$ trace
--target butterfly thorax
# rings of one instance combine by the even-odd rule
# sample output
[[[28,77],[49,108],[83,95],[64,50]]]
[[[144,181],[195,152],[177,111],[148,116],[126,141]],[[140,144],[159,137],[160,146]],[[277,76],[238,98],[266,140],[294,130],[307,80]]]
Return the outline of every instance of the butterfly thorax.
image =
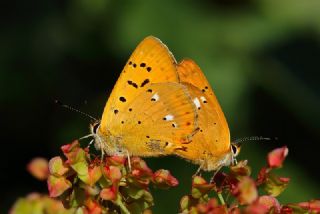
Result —
[[[230,144],[229,151],[224,154],[219,156],[219,157],[213,155],[210,152],[206,153],[206,157],[201,159],[196,163],[203,166],[202,168],[207,171],[218,170],[222,167],[225,166],[229,166],[237,163],[236,158],[239,154],[241,149],[241,144],[233,142]]]
[[[116,136],[114,135],[108,130],[103,131],[99,128],[95,134],[94,133],[95,143],[96,147],[97,147],[101,150],[102,150],[108,155],[120,155],[122,156],[127,154],[127,150],[122,146],[122,137],[120,136]]]
[[[203,169],[207,171],[214,171],[219,169],[224,166],[230,166],[233,161],[233,155],[230,151],[230,153],[228,153],[219,157],[216,157],[208,155],[206,159],[200,160],[202,161]]]

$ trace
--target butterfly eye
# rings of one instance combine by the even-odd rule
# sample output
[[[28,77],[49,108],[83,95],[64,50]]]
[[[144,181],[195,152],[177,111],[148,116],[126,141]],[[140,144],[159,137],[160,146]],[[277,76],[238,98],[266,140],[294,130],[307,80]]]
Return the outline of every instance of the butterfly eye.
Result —
[[[239,154],[240,150],[240,147],[234,144],[232,144],[231,147],[232,152],[234,157],[235,157]]]
[[[98,129],[100,125],[100,123],[99,122],[95,122],[97,123],[93,124],[92,130],[94,134],[96,134]]]

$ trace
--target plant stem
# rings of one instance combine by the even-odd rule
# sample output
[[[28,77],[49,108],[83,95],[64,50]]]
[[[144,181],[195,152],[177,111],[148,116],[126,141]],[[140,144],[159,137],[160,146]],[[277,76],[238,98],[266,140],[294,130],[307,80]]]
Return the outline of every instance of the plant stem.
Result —
[[[218,197],[219,199],[221,204],[224,205],[225,205],[225,203],[224,199],[222,195],[222,193],[218,193]]]
[[[122,203],[121,196],[120,198],[118,194],[115,203],[116,201],[116,203],[120,208],[122,212],[122,213],[126,214],[130,214],[129,210],[128,210],[124,204]]]

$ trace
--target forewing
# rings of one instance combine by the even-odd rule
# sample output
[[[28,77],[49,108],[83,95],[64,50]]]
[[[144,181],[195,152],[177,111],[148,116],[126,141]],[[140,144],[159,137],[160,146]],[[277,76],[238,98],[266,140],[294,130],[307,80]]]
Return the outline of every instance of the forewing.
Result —
[[[165,45],[157,38],[149,36],[140,43],[132,54],[125,66],[108,100],[103,113],[101,123],[101,132],[105,131],[114,121],[115,111],[122,112],[127,106],[130,103],[143,91],[152,83],[169,82],[178,82],[178,77],[176,69],[176,62],[173,56]]]
[[[133,155],[146,156],[153,156],[171,154],[178,150],[184,150],[184,144],[189,142],[193,135],[197,130],[197,116],[195,106],[190,98],[186,86],[172,82],[170,83],[157,83],[148,85],[139,95],[118,112],[114,116],[110,126],[110,131],[112,136],[116,136],[121,139],[122,146]]]

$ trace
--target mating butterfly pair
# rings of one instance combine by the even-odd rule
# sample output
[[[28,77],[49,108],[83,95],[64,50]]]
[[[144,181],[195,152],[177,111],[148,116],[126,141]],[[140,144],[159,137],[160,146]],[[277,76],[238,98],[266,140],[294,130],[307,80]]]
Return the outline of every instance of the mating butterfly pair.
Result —
[[[230,134],[227,122],[219,104],[206,78],[199,67],[191,60],[187,59],[177,63],[168,48],[157,38],[150,36],[142,41],[135,50],[125,66],[105,106],[101,121],[94,124],[91,129],[96,142],[104,152],[109,155],[148,156],[177,155],[199,165],[203,170],[218,170],[221,166],[230,165],[238,152],[237,146],[230,143]]]

